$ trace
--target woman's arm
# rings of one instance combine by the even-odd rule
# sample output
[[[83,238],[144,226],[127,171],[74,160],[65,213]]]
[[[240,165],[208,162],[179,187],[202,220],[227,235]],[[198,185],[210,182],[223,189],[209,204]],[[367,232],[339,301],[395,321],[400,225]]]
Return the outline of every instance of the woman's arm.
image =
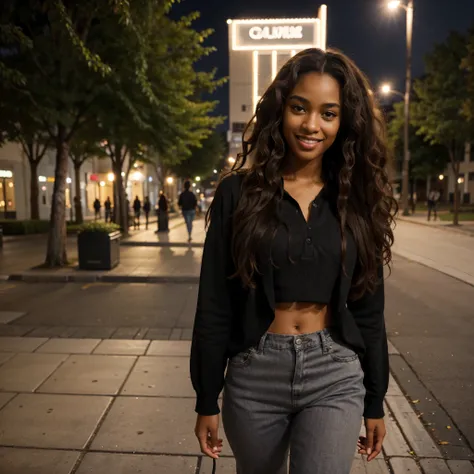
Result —
[[[214,415],[219,413],[218,398],[224,383],[224,373],[227,362],[226,355],[232,320],[232,314],[228,276],[233,273],[232,269],[231,246],[231,223],[234,204],[233,189],[236,177],[232,176],[223,180],[216,191],[211,210],[210,223],[205,240],[200,279],[197,307],[194,324],[190,366],[192,383],[197,395],[196,412],[201,415]]]
[[[367,350],[362,360],[362,366],[364,373],[364,383],[366,390],[364,417],[371,419],[384,418],[383,401],[388,388],[389,374],[389,367],[388,350],[384,316],[384,307],[385,301],[384,292],[383,265],[381,262],[378,268],[378,283],[374,293],[368,292],[359,299],[348,303],[348,308],[351,312],[362,335]]]

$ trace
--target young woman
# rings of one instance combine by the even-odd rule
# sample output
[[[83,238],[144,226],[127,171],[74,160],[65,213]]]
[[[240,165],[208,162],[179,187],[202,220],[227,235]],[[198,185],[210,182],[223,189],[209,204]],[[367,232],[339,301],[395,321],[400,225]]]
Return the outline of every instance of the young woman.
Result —
[[[387,155],[383,125],[365,77],[352,61],[338,52],[309,49],[297,54],[285,64],[259,102],[255,116],[244,135],[244,147],[233,174],[221,181],[208,214],[210,221],[204,249],[191,355],[191,376],[197,396],[197,422],[195,431],[203,453],[216,459],[221,451],[218,397],[223,387],[223,426],[236,460],[238,474],[286,474],[289,453],[291,474],[349,474],[356,447],[372,461],[380,452],[385,434],[383,403],[388,384],[388,356],[384,314],[383,265],[391,262],[392,224],[396,207],[386,173]],[[359,439],[362,416],[365,420],[366,436]]]

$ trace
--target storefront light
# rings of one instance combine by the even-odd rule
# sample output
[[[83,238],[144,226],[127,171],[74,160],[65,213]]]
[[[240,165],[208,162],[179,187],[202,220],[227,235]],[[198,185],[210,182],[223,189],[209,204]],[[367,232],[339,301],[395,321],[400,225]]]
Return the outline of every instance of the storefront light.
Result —
[[[171,176],[167,178],[166,181],[168,184],[173,184],[174,181],[173,176],[172,178]]]
[[[133,173],[132,178],[133,181],[141,181],[143,178],[143,174],[139,171],[137,171]]]
[[[124,177],[125,177],[125,172],[121,172],[121,176]]]
[[[13,188],[13,186],[14,186],[12,182],[11,182],[9,183],[8,184],[9,188]]]
[[[442,174],[440,174],[438,178],[439,178],[440,181],[444,180],[444,175]]]
[[[68,178],[67,176],[66,181],[67,184],[71,184],[72,182],[72,180],[69,176]]]
[[[46,182],[47,180],[48,179],[44,176],[39,176],[38,179],[39,182]]]
[[[113,182],[115,180],[115,176],[114,173],[110,172],[112,173],[108,173],[107,177],[109,182]]]
[[[153,180],[154,179],[150,176],[148,179],[149,182],[152,182]]]
[[[47,187],[46,189],[46,186],[42,186],[41,190],[42,188],[42,191],[46,191]]]
[[[9,179],[13,177],[13,172],[10,170],[0,170],[0,178],[4,178]]]
[[[100,183],[99,183],[101,187],[104,187],[106,183],[104,182],[106,181],[100,181]]]

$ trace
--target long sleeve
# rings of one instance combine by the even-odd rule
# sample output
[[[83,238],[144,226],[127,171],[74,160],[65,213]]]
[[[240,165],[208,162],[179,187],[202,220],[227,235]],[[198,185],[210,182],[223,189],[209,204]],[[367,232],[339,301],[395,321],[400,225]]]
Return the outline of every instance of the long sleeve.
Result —
[[[197,306],[194,324],[190,366],[192,383],[197,396],[196,407],[196,412],[202,415],[212,415],[219,414],[218,397],[224,383],[224,373],[227,362],[227,349],[232,320],[232,314],[228,276],[232,274],[231,243],[231,226],[233,203],[232,187],[236,177],[232,176],[223,180],[216,191],[211,210],[210,222],[205,241],[202,262]]]
[[[384,316],[384,306],[385,302],[384,291],[383,266],[381,263],[378,268],[378,284],[374,293],[367,293],[358,300],[348,303],[348,308],[351,312],[362,335],[367,350],[362,360],[362,366],[364,373],[364,385],[366,389],[366,394],[364,406],[364,417],[376,419],[384,417],[383,401],[388,388],[389,374],[389,363],[387,339]]]

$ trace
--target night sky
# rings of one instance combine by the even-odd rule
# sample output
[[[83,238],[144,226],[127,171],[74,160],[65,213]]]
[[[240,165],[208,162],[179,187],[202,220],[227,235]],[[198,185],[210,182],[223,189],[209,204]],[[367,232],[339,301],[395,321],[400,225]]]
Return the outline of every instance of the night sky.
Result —
[[[406,15],[404,10],[399,8],[394,11],[387,10],[385,0],[327,0],[328,12],[328,47],[335,47],[351,57],[367,75],[375,88],[382,82],[390,81],[394,89],[404,91],[405,57],[406,34],[405,29]],[[199,69],[210,69],[217,66],[219,76],[228,76],[228,37],[226,19],[251,18],[289,18],[316,17],[320,3],[310,0],[285,1],[271,0],[184,0],[173,9],[174,15],[187,13],[197,10],[201,12],[201,17],[195,24],[196,29],[213,28],[215,32],[206,44],[217,47],[217,51],[199,63]],[[423,74],[423,57],[436,43],[443,42],[450,31],[455,30],[465,32],[469,27],[474,25],[474,0],[414,0],[415,7],[413,41],[413,77]],[[220,101],[218,113],[228,115],[228,87],[225,86],[215,93],[215,98]]]

